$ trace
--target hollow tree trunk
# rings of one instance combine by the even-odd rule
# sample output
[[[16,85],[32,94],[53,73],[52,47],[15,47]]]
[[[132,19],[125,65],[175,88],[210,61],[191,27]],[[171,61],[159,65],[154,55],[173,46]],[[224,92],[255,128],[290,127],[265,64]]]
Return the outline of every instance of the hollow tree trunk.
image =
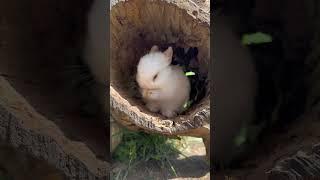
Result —
[[[302,94],[306,99],[306,103],[302,104],[304,111],[302,115],[298,116],[297,120],[290,123],[283,133],[274,133],[270,132],[261,147],[256,147],[252,154],[243,164],[245,167],[241,169],[235,169],[228,171],[220,172],[214,175],[218,179],[266,179],[275,180],[279,179],[286,180],[292,179],[317,178],[320,176],[319,165],[319,130],[320,124],[319,117],[320,78],[320,61],[319,57],[320,37],[319,24],[320,20],[319,11],[320,7],[318,1],[311,0],[305,1],[296,0],[292,1],[283,0],[279,1],[275,0],[255,0],[256,4],[253,12],[253,16],[269,22],[270,21],[282,22],[284,33],[282,38],[283,42],[284,54],[283,64],[287,64],[285,73],[291,73],[292,77],[289,92],[293,94],[293,98],[289,99],[290,103],[289,106],[296,106],[297,100],[300,96],[298,89],[305,88],[304,94]],[[279,116],[279,121],[286,121]],[[292,107],[290,111],[295,111]]]
[[[67,27],[72,21],[73,25],[83,24],[81,17],[85,15],[83,7],[87,7],[87,2],[79,1],[58,1],[46,2],[34,0],[22,2],[15,1],[0,2],[0,141],[5,144],[38,159],[43,160],[63,173],[69,179],[108,179],[110,164],[100,157],[109,152],[99,147],[105,147],[107,143],[104,132],[98,131],[104,135],[93,135],[97,130],[92,127],[93,121],[88,121],[85,125],[88,129],[79,129],[80,119],[76,114],[72,122],[70,116],[66,117],[67,112],[63,106],[75,100],[67,95],[62,102],[54,101],[63,97],[55,93],[63,88],[58,81],[53,81],[48,77],[58,76],[57,69],[57,62],[64,62],[71,59],[64,58],[63,54],[72,41]],[[44,88],[44,84],[53,85],[49,88]],[[80,33],[71,29],[71,34]],[[48,67],[53,67],[54,71],[49,71]],[[58,109],[54,107],[63,107]]]
[[[134,130],[139,130],[151,133],[157,133],[170,136],[183,135],[199,137],[203,137],[207,150],[207,154],[209,157],[210,127],[210,80],[206,90],[206,96],[197,104],[187,111],[185,115],[180,115],[173,119],[168,119],[156,114],[147,111],[140,99],[134,97],[137,92],[135,81],[135,69],[139,59],[143,54],[145,49],[149,49],[153,44],[167,44],[172,43],[190,47],[198,47],[199,51],[198,59],[203,72],[208,76],[210,60],[209,52],[210,50],[209,24],[210,26],[209,7],[209,1],[172,1],[168,0],[160,1],[137,0],[121,1],[113,0],[111,8],[111,60],[110,67],[111,72],[110,99],[111,113],[117,122],[129,129]]]
[[[23,97],[16,92],[6,80],[0,77],[0,139],[10,145],[21,151],[28,153],[37,158],[42,159],[53,165],[58,169],[64,172],[67,177],[71,179],[106,179],[109,167],[109,163],[97,159],[95,155],[87,146],[80,142],[76,142],[68,139],[56,125],[45,117],[36,112],[24,99]]]

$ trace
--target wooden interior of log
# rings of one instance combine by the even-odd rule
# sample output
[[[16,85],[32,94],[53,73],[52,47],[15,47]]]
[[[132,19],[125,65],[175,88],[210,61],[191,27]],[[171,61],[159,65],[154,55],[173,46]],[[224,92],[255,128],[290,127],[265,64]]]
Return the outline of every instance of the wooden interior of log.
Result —
[[[0,77],[4,77],[10,84],[22,97],[6,97],[3,93],[0,95],[2,99],[15,98],[12,102],[20,102],[20,99],[25,98],[27,102],[22,105],[2,104],[2,108],[15,108],[24,110],[26,104],[30,104],[34,110],[25,112],[27,117],[44,117],[27,119],[15,117],[17,121],[23,123],[4,127],[3,131],[8,132],[12,130],[7,128],[18,128],[21,130],[25,130],[23,125],[27,124],[32,125],[44,123],[42,130],[37,129],[32,126],[24,132],[21,138],[28,135],[30,142],[18,142],[21,143],[38,143],[39,147],[29,147],[34,156],[50,156],[48,161],[72,174],[77,173],[79,177],[84,172],[80,172],[81,168],[94,170],[96,177],[103,175],[106,167],[105,157],[109,155],[109,150],[106,145],[109,141],[106,134],[105,127],[98,123],[95,119],[82,117],[78,111],[78,98],[70,93],[64,92],[63,84],[61,76],[63,67],[68,60],[67,50],[78,46],[75,42],[84,37],[85,17],[91,2],[86,0],[74,1],[59,1],[46,2],[38,0],[22,2],[15,0],[1,3],[0,34],[1,43],[0,52]],[[52,145],[47,143],[41,144],[41,138],[46,138]],[[49,148],[58,148],[59,151],[54,152]],[[11,120],[10,123],[19,123]],[[14,116],[17,114],[13,113],[9,116]],[[87,160],[92,161],[88,165]],[[58,143],[56,138],[61,139]],[[84,144],[74,142],[77,141],[84,143]],[[53,128],[48,128],[48,124]],[[69,150],[61,151],[65,148]],[[36,149],[39,148],[40,152]]]
[[[158,113],[152,113],[146,109],[138,95],[138,89],[135,80],[136,66],[140,57],[146,53],[152,45],[174,44],[181,47],[197,47],[199,51],[198,58],[200,65],[200,72],[206,75],[208,79],[210,59],[210,43],[209,28],[210,24],[208,6],[205,11],[192,1],[185,1],[173,2],[168,0],[164,1],[132,0],[127,1],[112,1],[110,18],[111,24],[111,46],[110,79],[111,83],[110,88],[110,94],[111,112],[115,119],[128,128],[136,129],[139,128],[149,132],[173,135],[174,134],[185,133],[192,129],[200,128],[209,123],[210,113],[210,80],[206,88],[206,95],[199,103],[194,105],[183,114],[173,119],[166,119]]]
[[[310,148],[298,151],[296,154],[287,157],[277,162],[273,168],[269,171],[267,173],[269,177],[269,179],[273,180],[281,179],[285,180],[298,179],[302,177],[305,178],[313,178],[320,177],[320,166],[318,162],[320,161],[320,143],[316,144]]]
[[[245,161],[242,168],[227,170],[215,174],[214,178],[221,179],[293,179],[300,175],[300,177],[296,179],[313,178],[311,174],[318,175],[316,168],[317,164],[312,164],[312,160],[318,160],[313,157],[317,155],[315,151],[311,153],[301,154],[306,149],[311,149],[312,145],[319,143],[319,129],[320,125],[319,120],[319,109],[314,108],[314,110],[310,112],[311,108],[307,105],[304,109],[306,112],[300,117],[295,117],[296,121],[289,123],[287,122],[292,119],[281,118],[278,120],[286,123],[286,128],[276,129],[276,132],[272,131],[267,132],[265,138],[262,138],[250,155]],[[263,18],[279,20],[280,19],[279,14],[286,14],[286,18],[282,22],[287,26],[291,25],[289,29],[288,26],[284,34],[289,35],[287,38],[283,37],[285,43],[289,44],[287,53],[289,57],[293,56],[302,63],[310,65],[305,56],[297,55],[298,54],[305,51],[304,46],[297,46],[298,42],[293,41],[297,39],[304,39],[304,43],[308,42],[308,36],[312,36],[312,33],[305,33],[308,32],[307,26],[300,26],[299,21],[308,22],[305,16],[300,16],[307,14],[303,6],[304,2],[300,1],[290,1],[289,5],[279,7],[275,5],[278,1],[271,2],[265,0],[263,4],[258,3],[260,0],[257,1],[257,6],[260,10],[255,13],[263,13],[259,16],[266,16]],[[304,78],[308,81],[312,78],[300,75],[295,71],[294,81],[300,78]],[[275,13],[269,14],[270,10],[266,4],[273,5],[278,8]],[[297,20],[295,12],[298,8],[300,12],[299,14],[300,18]],[[319,83],[310,81],[313,87],[318,85]],[[315,58],[313,63],[318,62],[320,58]],[[316,47],[319,47],[319,42],[314,42]],[[292,114],[297,110],[290,109]],[[303,72],[303,65],[299,67]],[[295,51],[293,47],[299,47]],[[287,7],[285,10],[280,7]],[[298,24],[300,28],[295,28]],[[316,67],[314,63],[311,67]],[[312,100],[317,100],[313,96]],[[296,95],[292,96],[297,99]],[[290,67],[288,62],[286,65]],[[303,86],[302,82],[299,86]],[[286,38],[291,40],[289,42]],[[291,6],[295,3],[294,7]]]
[[[289,160],[295,157],[296,153],[300,151],[307,152],[307,156],[314,157],[317,153],[317,151],[309,153],[313,146],[320,142],[320,134],[319,130],[320,126],[319,116],[319,112],[315,111],[311,111],[302,116],[294,123],[287,127],[285,131],[276,133],[271,133],[258,144],[252,151],[246,161],[241,164],[244,165],[240,168],[223,170],[215,173],[213,177],[217,179],[230,179],[239,180],[244,179],[253,180],[257,179],[266,180],[275,178],[275,180],[283,175],[287,176],[291,172],[284,173],[280,171],[275,171],[280,165],[282,169],[291,171],[294,170],[295,166],[289,165],[285,168],[282,160]],[[311,167],[306,164],[305,168],[307,169]],[[297,172],[302,174],[304,172]]]
[[[15,90],[6,80],[0,77],[0,139],[6,143],[20,151],[25,152],[39,159],[43,159],[56,168],[64,172],[67,177],[72,178],[79,177],[104,179],[107,177],[110,165],[105,161],[98,159],[91,149],[86,144],[68,139],[56,124],[39,113],[19,94]]]

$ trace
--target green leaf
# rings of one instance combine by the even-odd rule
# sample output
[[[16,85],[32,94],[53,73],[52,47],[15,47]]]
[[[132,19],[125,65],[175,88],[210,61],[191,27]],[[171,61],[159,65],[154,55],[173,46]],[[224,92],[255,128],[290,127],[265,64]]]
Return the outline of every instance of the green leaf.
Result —
[[[246,142],[247,134],[247,129],[244,127],[243,127],[240,132],[238,136],[234,139],[235,141],[233,142],[237,145],[235,146],[239,146],[245,142]]]
[[[191,105],[192,101],[190,100],[186,102],[183,106],[184,109],[188,109]]]
[[[191,71],[190,72],[186,72],[185,75],[187,76],[191,76],[195,75],[195,73]]]
[[[243,35],[242,40],[242,44],[246,45],[255,44],[269,43],[272,42],[272,36],[269,35],[261,32],[256,32],[258,33],[248,34]]]

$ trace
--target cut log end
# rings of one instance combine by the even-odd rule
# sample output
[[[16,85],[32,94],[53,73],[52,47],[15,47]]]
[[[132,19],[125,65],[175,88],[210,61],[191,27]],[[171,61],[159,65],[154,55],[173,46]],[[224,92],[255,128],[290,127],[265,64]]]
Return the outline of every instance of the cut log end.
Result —
[[[210,114],[210,80],[207,85],[205,95],[200,101],[189,108],[186,113],[178,116],[172,119],[165,118],[159,114],[148,111],[144,105],[141,99],[137,97],[138,92],[136,87],[135,78],[136,65],[141,57],[154,45],[174,44],[183,47],[197,47],[199,52],[198,57],[200,65],[198,69],[209,79],[208,75],[209,69],[210,57],[209,53],[210,49],[209,24],[209,13],[198,10],[202,8],[190,1],[181,2],[161,1],[131,0],[124,2],[120,1],[112,3],[111,13],[110,17],[111,21],[111,70],[110,103],[112,116],[121,124],[130,129],[141,130],[152,133],[158,133],[166,135],[177,135],[181,134],[202,137],[206,136],[201,129],[209,124]],[[196,17],[194,11],[198,12]]]

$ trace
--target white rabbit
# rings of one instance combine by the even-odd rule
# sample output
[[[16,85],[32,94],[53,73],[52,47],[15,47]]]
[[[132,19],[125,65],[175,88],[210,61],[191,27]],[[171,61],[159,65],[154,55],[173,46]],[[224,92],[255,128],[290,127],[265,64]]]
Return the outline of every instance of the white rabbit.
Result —
[[[190,88],[190,84],[189,80],[185,75],[181,67],[172,65],[171,64],[173,53],[172,47],[169,47],[165,52],[160,52],[158,46],[153,46],[148,54],[147,54],[141,58],[138,64],[137,69],[136,81],[137,81],[140,88],[140,91],[148,109],[153,112],[157,112],[160,111],[162,115],[168,118],[172,118],[182,111],[184,103],[185,103],[189,100]]]
[[[107,55],[108,35],[108,23],[106,14],[109,7],[107,1],[103,0],[94,0],[92,4],[88,13],[87,20],[87,32],[84,47],[84,52],[83,57],[85,65],[89,68],[90,72],[93,77],[94,81],[93,85],[91,88],[95,97],[98,101],[100,105],[104,106],[106,99],[105,100],[106,94],[106,88],[108,84],[107,80],[108,74],[108,62],[109,60]]]
[[[244,125],[253,120],[254,116],[255,99],[257,83],[257,75],[253,61],[247,48],[242,45],[240,40],[233,31],[225,18],[220,16],[214,18],[213,37],[213,83],[215,91],[214,99],[216,103],[216,109],[214,109],[215,118],[214,120],[213,141],[213,159],[214,163],[228,165],[236,155],[243,150],[241,146],[237,147],[233,141],[240,131],[242,125]]]
[[[88,17],[87,33],[87,37],[85,45],[84,59],[86,63],[89,67],[96,81],[101,84],[106,85],[108,62],[107,64],[108,59],[107,54],[107,45],[109,42],[107,41],[108,33],[108,23],[106,14],[109,7],[107,1],[103,0],[94,0],[89,12]]]

